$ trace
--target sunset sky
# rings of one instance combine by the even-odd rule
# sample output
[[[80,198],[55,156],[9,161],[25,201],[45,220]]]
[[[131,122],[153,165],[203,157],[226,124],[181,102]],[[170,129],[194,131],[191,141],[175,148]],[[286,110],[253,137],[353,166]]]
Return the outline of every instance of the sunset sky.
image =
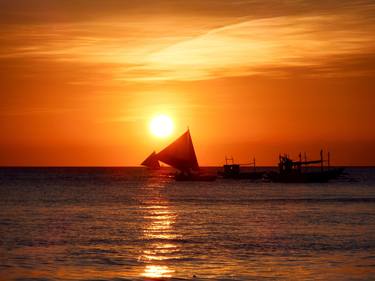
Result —
[[[244,162],[255,156],[259,165],[276,165],[279,153],[286,152],[295,157],[305,150],[311,158],[318,157],[321,147],[330,151],[335,165],[375,165],[375,1],[304,1],[300,0],[282,1],[217,1],[209,0],[203,1],[27,0],[0,0],[0,165],[45,166],[110,166],[137,165],[153,150],[158,151],[184,132],[189,125],[200,165],[222,165],[225,155],[232,156],[239,162]],[[174,121],[173,135],[165,139],[153,137],[148,128],[151,118],[159,114],[169,115]]]

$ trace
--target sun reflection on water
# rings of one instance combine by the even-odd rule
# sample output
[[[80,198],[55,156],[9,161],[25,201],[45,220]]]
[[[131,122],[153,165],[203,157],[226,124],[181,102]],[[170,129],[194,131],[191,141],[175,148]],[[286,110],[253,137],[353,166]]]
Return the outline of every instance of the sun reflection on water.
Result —
[[[153,278],[170,277],[174,274],[175,270],[168,265],[168,261],[180,258],[180,250],[178,245],[174,241],[180,237],[175,231],[174,226],[177,216],[169,204],[169,202],[157,188],[153,197],[153,199],[144,201],[142,209],[144,213],[143,217],[145,221],[145,225],[143,231],[143,238],[146,242],[146,243],[138,259],[146,264],[144,270],[139,274],[143,277]]]
[[[172,277],[172,273],[174,273],[174,270],[171,270],[168,266],[152,265],[147,265],[144,271],[141,275],[145,277],[155,278],[166,277]]]

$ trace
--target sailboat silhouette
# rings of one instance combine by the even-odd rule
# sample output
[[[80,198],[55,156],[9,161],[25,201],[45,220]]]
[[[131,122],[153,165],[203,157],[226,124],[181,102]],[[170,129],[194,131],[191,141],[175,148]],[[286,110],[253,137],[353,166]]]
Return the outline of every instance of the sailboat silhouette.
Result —
[[[212,175],[206,175],[201,173],[198,163],[195,151],[189,129],[186,132],[165,148],[163,150],[156,154],[156,158],[161,161],[171,166],[180,171],[180,172],[175,175],[175,179],[179,181],[212,181],[216,179],[216,176]]]

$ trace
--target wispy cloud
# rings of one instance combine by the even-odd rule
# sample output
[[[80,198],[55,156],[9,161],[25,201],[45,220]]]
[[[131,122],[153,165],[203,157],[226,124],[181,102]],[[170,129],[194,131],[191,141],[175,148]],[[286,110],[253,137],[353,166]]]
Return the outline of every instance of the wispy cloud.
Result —
[[[375,31],[374,26],[367,27],[359,23],[360,19],[351,18],[343,16],[320,15],[322,16],[304,16],[280,17],[246,21],[212,30],[205,34],[170,46],[158,52],[153,53],[148,57],[147,64],[142,68],[152,70],[159,69],[161,74],[159,77],[139,77],[139,79],[161,79],[194,80],[206,79],[229,76],[240,76],[256,74],[272,74],[272,68],[305,67],[324,67],[337,57],[349,56],[375,52],[375,43],[373,35]]]
[[[14,117],[33,116],[58,115],[63,115],[67,113],[73,113],[79,111],[79,109],[75,108],[52,108],[54,109],[49,108],[39,107],[34,107],[36,108],[31,108],[27,110],[20,111],[16,110],[4,110],[0,112],[0,116]]]
[[[4,25],[4,36],[1,43],[0,58],[4,59],[25,57],[40,58],[58,62],[71,62],[97,66],[101,64],[105,70],[111,72],[112,79],[127,81],[196,80],[212,79],[231,76],[266,75],[285,75],[291,69],[314,69],[331,75],[347,71],[331,65],[338,61],[349,61],[359,55],[373,54],[375,50],[375,24],[363,7],[362,11],[357,8],[353,13],[349,11],[339,13],[297,14],[257,18],[253,16],[233,16],[213,15],[209,17],[193,17],[192,15],[175,17],[156,16],[151,18],[139,16],[135,16],[119,21],[104,19],[94,22],[78,22],[72,23],[60,22],[53,24],[28,24]],[[84,79],[78,79],[81,83],[85,83]],[[346,66],[351,63],[342,63]]]

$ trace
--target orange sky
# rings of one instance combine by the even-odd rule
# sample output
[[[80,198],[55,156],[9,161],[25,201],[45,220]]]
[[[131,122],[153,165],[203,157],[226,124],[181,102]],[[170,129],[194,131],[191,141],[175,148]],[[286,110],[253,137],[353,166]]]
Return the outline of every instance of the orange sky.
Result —
[[[375,4],[371,1],[150,1],[79,0],[73,1],[42,0],[18,0],[12,1],[0,1],[0,165],[91,165],[98,166],[137,165],[153,150],[159,150],[190,127],[200,165],[222,164],[225,155],[232,155],[241,163],[255,156],[259,165],[275,165],[279,152],[287,152],[294,156],[305,150],[311,158],[318,157],[320,148],[330,150],[335,164],[348,165],[375,165],[375,17]],[[159,113],[169,114],[175,123],[174,135],[166,139],[158,139],[150,135],[148,125],[151,117]]]

